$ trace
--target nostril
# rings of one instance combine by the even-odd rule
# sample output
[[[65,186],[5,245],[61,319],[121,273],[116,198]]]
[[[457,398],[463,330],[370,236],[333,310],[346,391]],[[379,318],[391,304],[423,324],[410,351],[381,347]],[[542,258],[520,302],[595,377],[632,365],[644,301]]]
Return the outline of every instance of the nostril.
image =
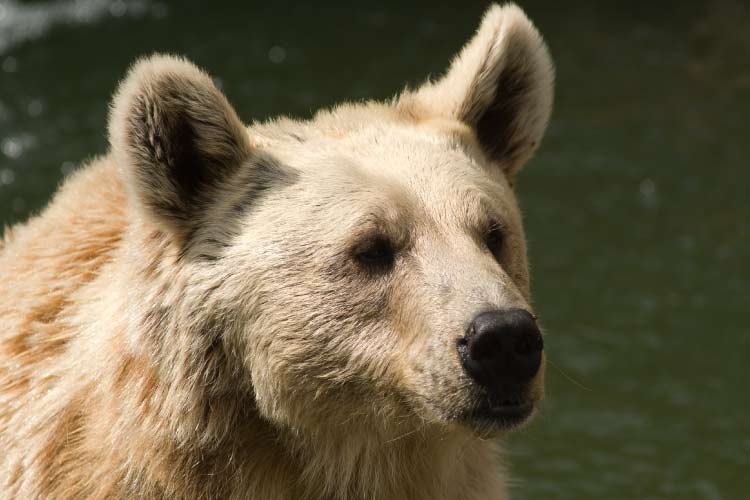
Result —
[[[514,350],[517,355],[525,356],[537,353],[543,350],[543,339],[540,332],[536,330],[518,336],[515,343]]]
[[[489,331],[484,331],[480,334],[477,334],[470,337],[468,343],[469,352],[472,358],[477,361],[488,360],[496,360],[504,355],[504,353],[513,350],[512,341],[513,339],[508,336]]]

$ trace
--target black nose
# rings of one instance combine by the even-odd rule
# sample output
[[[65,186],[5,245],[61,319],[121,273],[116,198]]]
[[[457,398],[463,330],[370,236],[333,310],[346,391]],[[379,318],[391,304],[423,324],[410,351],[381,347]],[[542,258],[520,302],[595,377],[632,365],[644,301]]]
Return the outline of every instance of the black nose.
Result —
[[[510,385],[515,386],[529,382],[540,369],[543,340],[539,329],[533,316],[523,309],[509,309],[481,313],[474,318],[468,329],[467,335],[458,342],[459,353],[463,364],[470,376],[477,382],[493,392],[500,392],[502,388]]]

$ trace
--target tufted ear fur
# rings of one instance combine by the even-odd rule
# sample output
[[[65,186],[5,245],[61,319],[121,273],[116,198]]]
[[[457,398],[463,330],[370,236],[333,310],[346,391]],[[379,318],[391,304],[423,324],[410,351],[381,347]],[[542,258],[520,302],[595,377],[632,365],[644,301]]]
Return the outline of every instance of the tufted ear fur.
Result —
[[[215,86],[208,75],[182,58],[157,55],[139,61],[133,66],[114,97],[110,113],[109,134],[111,148],[128,186],[129,194],[159,226],[181,238],[187,238],[221,184],[229,178],[252,153],[246,129],[225,97]]]
[[[546,128],[551,110],[553,98],[554,68],[544,42],[536,29],[520,8],[511,4],[502,6],[494,5],[488,9],[476,34],[455,58],[446,74],[439,80],[427,83],[412,93],[403,94],[398,106],[416,115],[458,119],[473,128],[482,147],[489,159],[499,165],[510,177],[530,158],[538,146]]]

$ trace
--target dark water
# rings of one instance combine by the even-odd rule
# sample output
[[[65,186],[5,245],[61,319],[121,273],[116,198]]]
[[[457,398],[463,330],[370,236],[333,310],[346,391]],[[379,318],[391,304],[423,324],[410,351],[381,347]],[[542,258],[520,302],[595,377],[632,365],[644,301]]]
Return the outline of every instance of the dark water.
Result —
[[[549,394],[542,417],[528,429],[510,438],[508,455],[516,480],[515,499],[750,499],[750,334],[748,330],[750,198],[748,117],[750,113],[750,9],[745,1],[726,1],[632,2],[531,1],[521,3],[546,36],[558,69],[557,104],[546,142],[521,177],[519,186],[529,234],[537,306],[548,332]],[[486,4],[469,0],[457,3],[305,4],[226,2],[123,2],[114,1],[0,2],[0,224],[19,221],[41,208],[62,178],[83,160],[105,152],[107,102],[117,82],[133,58],[157,50],[184,54],[216,75],[246,121],[283,113],[300,116],[343,99],[387,98],[407,82],[414,84],[445,67],[449,58],[471,34]]]

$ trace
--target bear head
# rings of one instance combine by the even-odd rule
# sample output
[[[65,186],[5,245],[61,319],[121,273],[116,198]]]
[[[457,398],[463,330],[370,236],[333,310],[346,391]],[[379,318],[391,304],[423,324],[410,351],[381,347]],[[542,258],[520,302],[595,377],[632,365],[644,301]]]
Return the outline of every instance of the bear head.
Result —
[[[182,58],[158,55],[136,62],[115,97],[110,118],[110,142],[135,220],[162,233],[176,252],[174,262],[189,283],[188,292],[173,299],[199,336],[211,331],[210,347],[220,345],[222,370],[232,373],[236,391],[246,393],[264,419],[283,429],[302,434],[361,427],[386,437],[422,427],[459,428],[487,436],[523,423],[543,396],[544,356],[541,337],[531,308],[525,239],[512,179],[540,144],[551,111],[554,72],[545,44],[532,24],[516,6],[490,7],[478,30],[441,78],[404,92],[389,102],[348,104],[322,111],[306,122],[283,118],[246,127],[210,77]]]

